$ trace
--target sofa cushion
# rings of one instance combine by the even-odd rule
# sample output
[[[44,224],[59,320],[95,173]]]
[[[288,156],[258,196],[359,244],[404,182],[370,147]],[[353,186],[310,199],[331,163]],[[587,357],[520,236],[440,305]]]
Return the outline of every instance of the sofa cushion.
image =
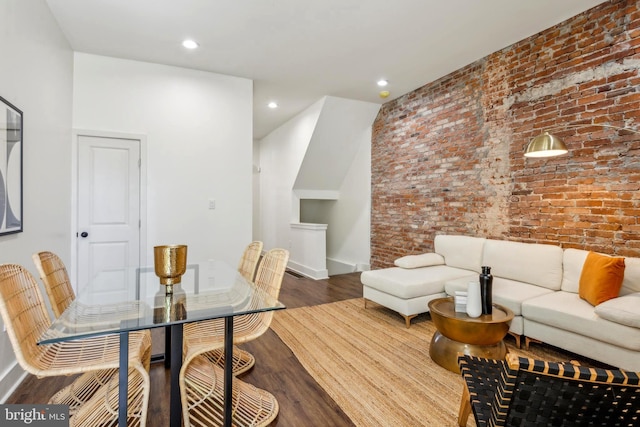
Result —
[[[579,289],[579,283],[583,265],[589,252],[584,250],[583,250],[569,248],[564,250],[563,257],[563,276],[561,290],[567,292],[578,293]]]
[[[458,277],[467,276],[472,272],[443,265],[439,266],[435,266],[412,269],[407,269],[396,267],[366,271],[361,274],[361,281],[364,285],[395,296],[405,299],[420,297],[444,292],[444,282]]]
[[[624,276],[625,264],[624,258],[618,257],[612,257],[593,252],[589,252],[584,263],[579,284],[579,296],[591,304],[595,306],[605,301],[615,298],[619,295],[620,290]]]
[[[436,253],[440,254],[444,257],[446,265],[457,268],[474,271],[480,273],[481,269],[481,263],[484,243],[487,239],[467,236],[451,235],[437,235],[434,240],[434,248]]]
[[[611,299],[598,305],[595,309],[595,313],[604,319],[624,325],[637,328],[640,328],[640,293],[636,293]]]
[[[640,258],[632,257],[625,257],[625,271],[624,278],[620,292],[621,296],[640,292]]]
[[[567,331],[631,350],[640,351],[640,329],[607,320],[597,315],[593,306],[579,297],[577,293],[558,291],[524,301],[522,305],[522,313],[525,319]],[[588,355],[588,349],[585,348],[583,354]],[[527,335],[526,322],[524,334]]]
[[[563,266],[564,272],[561,290],[571,292],[578,293],[579,289],[579,280],[584,262],[589,251],[568,248],[564,250],[563,261]],[[625,267],[624,278],[620,292],[621,296],[630,294],[640,292],[640,258],[625,257]]]
[[[444,257],[442,255],[435,253],[426,253],[424,254],[414,255],[410,255],[399,258],[394,261],[394,263],[397,267],[406,268],[412,269],[413,268],[425,267],[437,265],[445,265]]]
[[[551,290],[538,286],[502,278],[494,276],[492,288],[492,302],[506,307],[512,310],[515,316],[520,316],[522,312],[521,306],[523,302],[529,299],[543,295],[553,293]],[[455,291],[466,291],[469,280],[477,281],[477,277],[467,277],[465,278],[450,280],[445,283],[445,292],[449,295],[455,295]]]
[[[491,267],[492,276],[536,285],[553,290],[559,290],[562,283],[563,267],[562,269],[563,251],[559,246],[487,239],[484,245],[482,265]]]

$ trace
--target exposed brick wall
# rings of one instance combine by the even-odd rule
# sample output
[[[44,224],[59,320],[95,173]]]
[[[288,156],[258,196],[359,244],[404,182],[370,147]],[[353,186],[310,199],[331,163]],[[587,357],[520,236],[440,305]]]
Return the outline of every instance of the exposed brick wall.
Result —
[[[372,149],[372,268],[388,267],[399,256],[432,250],[436,234],[456,234],[550,244],[629,256],[640,256],[640,135],[599,127],[557,130],[553,133],[563,138],[570,151],[568,155],[544,159],[525,159],[522,154],[529,140],[543,131],[557,126],[595,123],[640,129],[640,2],[613,0],[495,53],[384,105],[373,126]]]

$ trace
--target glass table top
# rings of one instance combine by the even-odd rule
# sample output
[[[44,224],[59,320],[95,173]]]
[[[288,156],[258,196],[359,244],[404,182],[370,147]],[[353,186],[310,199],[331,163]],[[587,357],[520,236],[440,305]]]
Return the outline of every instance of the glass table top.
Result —
[[[115,288],[119,288],[119,282],[115,282],[116,277],[107,271],[96,274],[91,283],[79,290],[76,298],[60,317],[56,319],[38,343],[44,344],[111,333],[140,330],[210,319],[240,315],[286,308],[283,304],[242,277],[235,268],[222,261],[210,260],[201,263],[189,264],[182,284],[173,285],[173,293],[167,293],[167,287],[160,284],[159,279],[155,276],[153,268],[137,268],[130,273],[135,279],[135,286],[126,292],[109,292],[111,284]]]

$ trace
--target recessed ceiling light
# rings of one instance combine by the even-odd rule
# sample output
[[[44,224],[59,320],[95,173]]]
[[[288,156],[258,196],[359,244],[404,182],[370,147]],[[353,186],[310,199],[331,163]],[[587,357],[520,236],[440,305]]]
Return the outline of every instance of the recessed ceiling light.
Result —
[[[187,48],[188,49],[196,49],[199,45],[198,43],[193,40],[187,39],[182,42],[183,47]]]
[[[274,109],[278,107],[278,104],[276,102],[272,101],[273,102],[269,102],[268,105],[269,108]]]
[[[378,86],[383,87],[388,85],[388,81],[385,79],[380,79],[377,83]]]

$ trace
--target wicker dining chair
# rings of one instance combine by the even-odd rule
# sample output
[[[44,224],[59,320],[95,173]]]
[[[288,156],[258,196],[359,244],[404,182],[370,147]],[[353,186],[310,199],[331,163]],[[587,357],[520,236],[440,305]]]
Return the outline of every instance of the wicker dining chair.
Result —
[[[209,321],[186,324],[184,329],[185,357],[192,357],[197,354],[204,353],[209,360],[220,367],[224,367],[224,350],[223,346],[224,326],[224,319],[214,319]],[[255,363],[255,358],[248,352],[237,347],[236,345],[255,339],[268,330],[274,312],[264,312],[234,317],[234,342],[232,366],[233,374],[237,376],[249,370]],[[278,298],[289,256],[289,252],[283,249],[271,249],[260,261],[255,277],[255,285],[274,298]]]
[[[190,361],[180,375],[180,384],[183,413],[184,427],[197,426],[205,427],[220,426],[224,425],[224,387],[223,370],[203,356],[197,356]],[[232,397],[232,426],[237,427],[256,427],[267,426],[277,417],[279,410],[278,402],[272,394],[234,377],[232,381],[233,392]]]
[[[224,319],[213,319],[210,320],[185,324],[183,333],[184,347],[184,363],[199,354],[211,353],[206,355],[208,359],[222,367],[223,357],[219,355],[222,350],[224,341]],[[254,283],[256,287],[276,299],[278,298],[289,255],[287,250],[275,248],[268,251],[262,259],[258,267]],[[233,317],[234,344],[240,344],[254,339],[262,335],[269,327],[274,314],[272,310]]]
[[[58,255],[49,251],[42,251],[31,255],[42,281],[55,317],[59,317],[75,299],[75,294],[64,263]],[[83,374],[84,378],[79,378],[70,385],[53,396],[49,403],[69,405],[69,414],[72,415],[91,398],[96,391],[103,389],[119,370],[113,369],[94,371]],[[131,332],[137,334],[149,335],[142,338],[145,342],[150,342],[151,338],[149,330]],[[145,351],[144,357],[150,356],[151,348]]]
[[[179,380],[183,405],[183,417],[185,426],[193,425],[222,425],[223,410],[220,403],[223,397],[221,357],[224,343],[224,318],[192,323],[184,325],[184,358]],[[237,426],[266,425],[277,416],[278,406],[274,397],[267,392],[256,388],[234,378],[233,393],[234,398],[233,424]],[[255,281],[256,286],[274,298],[278,298],[289,255],[289,251],[282,249],[270,249],[262,259],[257,270]],[[234,344],[243,343],[259,337],[269,328],[274,311],[265,311],[234,317]]]
[[[1,264],[0,269],[0,312],[17,360],[24,370],[38,377],[59,376],[81,374],[73,383],[54,395],[49,403],[71,402],[79,398],[82,404],[75,406],[70,421],[71,425],[91,426],[96,425],[114,425],[118,418],[118,398],[119,336],[114,334],[42,345],[36,343],[47,331],[51,324],[39,286],[30,272],[18,264]],[[129,389],[128,426],[145,426],[146,420],[150,387],[149,375],[150,341],[149,335],[130,333],[129,338]],[[85,398],[80,391],[90,393],[91,397]]]
[[[459,426],[466,426],[469,413],[473,412],[477,426],[516,426],[527,427],[550,426],[640,426],[640,383],[638,373],[625,371],[583,367],[569,363],[549,362],[508,354],[505,360],[495,360],[465,355],[460,355],[458,360],[462,376],[465,382],[458,420]]]
[[[263,247],[263,242],[259,241],[253,241],[245,248],[237,269],[240,274],[248,281],[253,281],[255,277],[257,267],[259,263]],[[233,346],[232,370],[235,375],[239,375],[247,371],[255,365],[255,357],[249,352],[236,346]],[[215,359],[215,363],[222,367],[225,361],[224,352],[221,348],[213,351],[209,354],[210,359]]]

